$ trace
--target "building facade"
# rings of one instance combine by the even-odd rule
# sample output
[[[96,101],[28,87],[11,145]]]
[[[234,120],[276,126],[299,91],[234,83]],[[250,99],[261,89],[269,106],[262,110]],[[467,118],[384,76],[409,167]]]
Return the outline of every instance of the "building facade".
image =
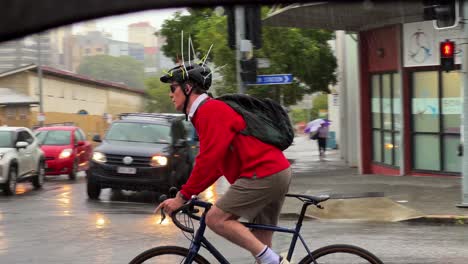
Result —
[[[158,48],[159,45],[157,36],[155,34],[157,29],[148,22],[139,22],[128,25],[128,41],[132,43],[137,43],[143,45],[144,49],[144,69],[146,74],[150,75],[156,73],[158,70],[157,60]]]
[[[456,70],[448,72],[442,71],[439,61],[439,42],[448,39],[456,41],[459,45],[464,41],[462,25],[451,29],[435,30],[432,21],[424,21],[424,7],[422,1],[396,1],[394,2],[374,2],[370,5],[364,6],[357,3],[337,2],[326,2],[314,5],[291,5],[272,13],[266,20],[266,25],[337,30],[357,34],[355,48],[345,40],[343,48],[337,46],[337,50],[347,51],[345,57],[337,53],[339,68],[340,125],[343,132],[340,137],[341,145],[348,146],[347,150],[340,147],[341,154],[349,158],[353,148],[361,173],[373,173],[393,175],[461,175],[461,158],[460,154],[462,118],[462,75],[459,64],[463,55],[461,50],[457,50]],[[349,55],[356,56],[357,60],[354,65],[348,63]],[[339,20],[333,14],[340,14]]]
[[[41,63],[48,65],[51,63],[51,43],[49,34],[42,33],[40,34],[32,35],[27,37],[11,41],[4,42],[0,44],[0,72],[2,72],[20,67],[34,63],[38,63],[38,55],[41,54]]]
[[[90,136],[96,133],[102,134],[107,127],[108,121],[118,116],[118,114],[126,112],[142,112],[145,104],[145,92],[124,85],[111,82],[97,80],[81,75],[45,66],[42,67],[43,78],[42,79],[42,101],[40,98],[39,82],[36,65],[30,65],[0,74],[0,87],[9,87],[17,92],[31,97],[36,101],[42,103],[45,118],[44,124],[53,123],[74,122],[81,126],[86,133]],[[33,118],[29,120],[29,127],[33,127],[39,125],[39,107],[35,106],[31,108]]]

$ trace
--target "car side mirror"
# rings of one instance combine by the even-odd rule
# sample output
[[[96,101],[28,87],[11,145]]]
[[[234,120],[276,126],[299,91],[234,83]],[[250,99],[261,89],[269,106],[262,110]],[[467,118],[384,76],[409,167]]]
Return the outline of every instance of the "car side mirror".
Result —
[[[187,146],[187,140],[185,139],[178,139],[175,144],[174,146],[177,147],[183,147]]]
[[[21,148],[25,148],[29,145],[28,143],[23,141],[20,141],[16,143],[16,148],[20,149]]]
[[[95,142],[102,142],[102,140],[99,134],[97,134],[93,136],[92,140]]]
[[[85,144],[85,142],[83,141],[78,141],[76,145],[79,147],[86,145]]]

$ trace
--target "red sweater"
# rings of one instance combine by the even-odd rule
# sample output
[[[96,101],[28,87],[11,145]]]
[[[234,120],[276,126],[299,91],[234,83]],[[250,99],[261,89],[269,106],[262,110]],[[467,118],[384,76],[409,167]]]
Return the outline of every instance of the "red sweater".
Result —
[[[217,179],[224,175],[228,181],[232,184],[240,177],[265,177],[276,173],[288,168],[290,164],[281,150],[271,145],[264,143],[252,136],[243,135],[238,132],[245,128],[246,124],[243,118],[225,103],[218,100],[208,99],[204,104],[200,105],[192,119],[200,140],[200,151],[195,163],[192,173],[187,182],[181,189],[181,193],[188,198],[203,191],[213,184]]]

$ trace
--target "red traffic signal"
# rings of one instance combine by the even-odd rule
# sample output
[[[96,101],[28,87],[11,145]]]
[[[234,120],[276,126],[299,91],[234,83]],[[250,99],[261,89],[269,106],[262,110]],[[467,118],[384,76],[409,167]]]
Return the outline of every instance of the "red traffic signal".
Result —
[[[448,58],[450,57],[454,57],[454,55],[455,43],[452,41],[443,41],[445,42],[441,42],[440,49],[441,58],[442,57]]]
[[[442,70],[446,71],[447,72],[455,69],[455,42],[447,40],[440,43],[440,63]]]

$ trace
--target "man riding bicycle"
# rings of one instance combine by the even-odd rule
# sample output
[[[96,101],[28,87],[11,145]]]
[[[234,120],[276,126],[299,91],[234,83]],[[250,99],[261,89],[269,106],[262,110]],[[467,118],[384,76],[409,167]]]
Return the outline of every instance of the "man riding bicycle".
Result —
[[[215,203],[206,216],[206,222],[209,228],[219,235],[250,252],[260,264],[268,264],[289,263],[271,250],[273,232],[265,230],[255,230],[251,231],[238,221],[241,216],[254,223],[276,225],[284,199],[289,187],[291,176],[290,164],[281,150],[272,145],[267,144],[252,136],[238,133],[245,128],[246,124],[242,116],[237,113],[225,103],[211,98],[207,93],[211,85],[212,77],[211,71],[206,65],[190,64],[175,67],[159,79],[165,83],[170,83],[170,96],[176,109],[186,114],[193,124],[199,136],[200,142],[200,151],[196,159],[192,173],[187,182],[181,188],[175,198],[166,200],[159,205],[156,211],[162,208],[165,212],[170,213],[182,206],[192,195],[197,195],[206,189],[224,175],[231,185],[227,192]]]

